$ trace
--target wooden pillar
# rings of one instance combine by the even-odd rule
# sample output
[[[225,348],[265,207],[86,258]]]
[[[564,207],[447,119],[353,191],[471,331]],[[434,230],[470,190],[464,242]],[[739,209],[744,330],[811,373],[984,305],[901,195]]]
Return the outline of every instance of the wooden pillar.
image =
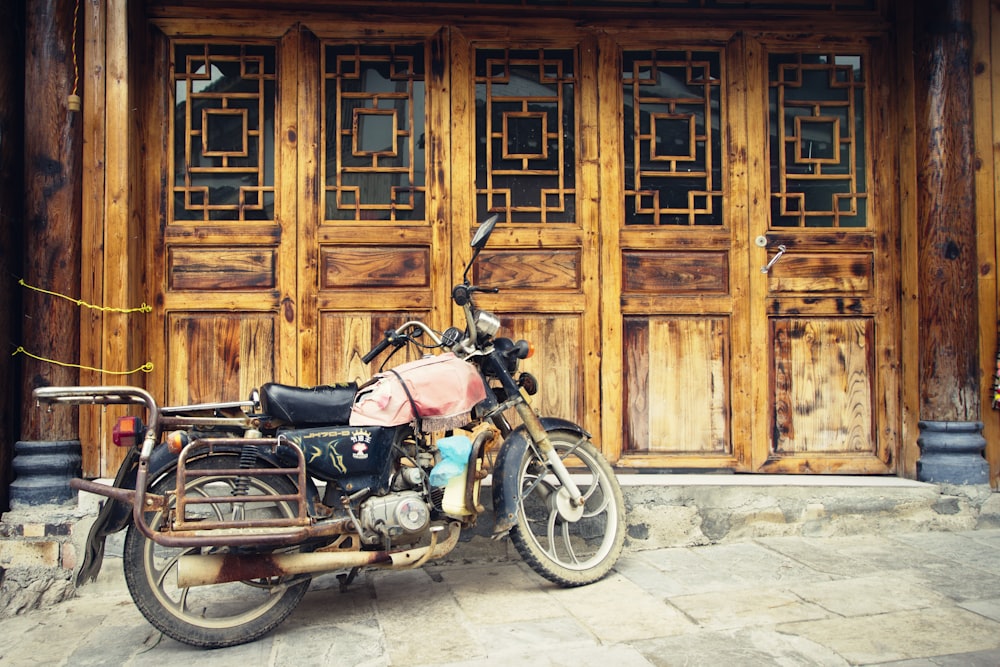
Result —
[[[0,328],[3,344],[0,348],[0,378],[14,378],[18,360],[10,354],[20,345],[20,292],[13,277],[22,275],[21,230],[23,223],[23,190],[24,48],[23,32],[24,20],[24,0],[10,0],[0,3],[0,281]],[[12,478],[11,463],[19,424],[17,383],[9,380],[0,383],[0,512],[8,507],[8,485]]]
[[[915,129],[917,162],[917,221],[919,312],[919,402],[921,439],[951,438],[950,433],[972,434],[975,450],[981,439],[978,345],[977,262],[974,184],[974,150],[972,136],[972,79],[971,64],[972,34],[970,0],[918,0],[914,6]],[[968,461],[977,466],[978,451]],[[922,445],[922,461],[928,454]]]
[[[75,0],[27,0],[26,11],[24,173],[25,220],[24,231],[24,280],[30,285],[78,299],[80,290],[81,236],[80,232],[82,115],[68,109],[68,98],[74,88],[74,59],[81,63],[83,54],[73,54]],[[79,306],[70,301],[29,289],[23,289],[22,347],[33,355],[66,363],[79,362]],[[79,374],[75,368],[44,362],[22,355],[22,395],[21,440],[69,440],[78,438],[76,410],[58,409],[50,411],[36,408],[30,392],[38,386],[77,384]]]

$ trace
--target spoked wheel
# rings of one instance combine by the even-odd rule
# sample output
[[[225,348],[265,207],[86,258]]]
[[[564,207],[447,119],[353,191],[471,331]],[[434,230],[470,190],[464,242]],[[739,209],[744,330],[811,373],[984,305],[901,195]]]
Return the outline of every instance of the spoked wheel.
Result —
[[[531,447],[526,447],[518,469],[519,505],[515,525],[510,534],[513,543],[524,560],[540,575],[564,587],[580,586],[600,580],[610,572],[622,551],[625,537],[624,502],[620,487],[610,466],[590,441],[570,431],[550,431],[548,435],[559,456],[570,470],[573,479],[586,501],[583,506],[573,506],[568,492],[548,466]]]
[[[135,604],[150,623],[165,634],[181,642],[199,647],[214,648],[237,645],[255,640],[279,625],[297,606],[311,584],[308,576],[262,579],[178,589],[176,583],[178,557],[190,554],[225,553],[233,548],[170,548],[161,546],[146,538],[134,525],[130,525],[124,545],[124,570],[127,584]],[[264,502],[242,503],[232,494],[238,481],[232,477],[207,475],[192,480],[188,485],[188,495],[233,497],[233,502],[194,506],[209,519],[218,520],[236,518],[258,519],[288,517],[295,513],[288,502]],[[247,495],[294,494],[295,490],[291,480],[278,476],[244,477]],[[187,465],[201,470],[239,467],[239,457],[234,455],[213,455]],[[175,487],[175,476],[171,474],[153,484],[151,492],[160,495]],[[151,529],[156,530],[164,519],[163,511],[147,516]]]

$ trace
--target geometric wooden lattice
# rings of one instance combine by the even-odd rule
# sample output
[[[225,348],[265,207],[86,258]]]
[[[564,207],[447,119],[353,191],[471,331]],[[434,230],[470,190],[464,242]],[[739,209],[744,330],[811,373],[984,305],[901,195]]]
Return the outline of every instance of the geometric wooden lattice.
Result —
[[[543,49],[529,50],[477,49],[475,75],[477,110],[476,190],[478,215],[482,217],[491,212],[502,212],[506,221],[524,223],[575,223],[575,69],[575,52],[571,50]]]
[[[323,142],[325,149],[323,166],[325,220],[421,220],[425,218],[426,160],[424,147],[425,97],[423,44],[370,45],[328,44],[324,46],[324,87]]]
[[[771,53],[769,57],[769,78],[771,162],[772,225],[783,227],[865,227],[867,223],[866,147],[865,136],[865,80],[863,58],[859,55],[817,55],[813,53]]]
[[[235,221],[274,219],[274,195],[275,46],[269,45],[196,43],[175,41],[173,45],[172,87],[174,94],[172,188],[172,220]]]
[[[721,53],[717,51],[627,51],[623,53],[623,97],[626,225],[722,225],[722,129],[726,126],[721,121],[723,78]]]

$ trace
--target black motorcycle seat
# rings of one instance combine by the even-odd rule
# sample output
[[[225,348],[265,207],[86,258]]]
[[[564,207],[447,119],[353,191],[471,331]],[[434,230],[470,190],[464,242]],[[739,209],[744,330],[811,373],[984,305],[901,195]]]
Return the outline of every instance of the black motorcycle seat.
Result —
[[[322,425],[347,424],[350,418],[351,410],[358,388],[357,383],[353,382],[335,385],[323,385],[309,388],[299,387],[275,383],[266,383],[259,388],[262,413],[293,425]]]

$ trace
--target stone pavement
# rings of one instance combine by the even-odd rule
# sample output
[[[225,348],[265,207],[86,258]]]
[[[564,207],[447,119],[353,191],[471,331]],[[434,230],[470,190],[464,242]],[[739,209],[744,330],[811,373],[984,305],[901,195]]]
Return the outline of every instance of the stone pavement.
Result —
[[[120,559],[110,553],[99,581],[79,589],[76,599],[0,621],[0,663],[7,665],[176,665],[191,661],[215,667],[342,665],[384,666],[475,665],[593,666],[696,665],[887,665],[905,667],[1000,665],[1000,529],[977,530],[820,537],[765,537],[711,545],[627,551],[609,579],[586,587],[560,590],[534,574],[510,549],[508,558],[431,565],[415,571],[374,571],[363,575],[343,594],[331,574],[318,578],[297,611],[274,632],[253,644],[212,651],[191,648],[162,636],[144,621],[125,590]]]

